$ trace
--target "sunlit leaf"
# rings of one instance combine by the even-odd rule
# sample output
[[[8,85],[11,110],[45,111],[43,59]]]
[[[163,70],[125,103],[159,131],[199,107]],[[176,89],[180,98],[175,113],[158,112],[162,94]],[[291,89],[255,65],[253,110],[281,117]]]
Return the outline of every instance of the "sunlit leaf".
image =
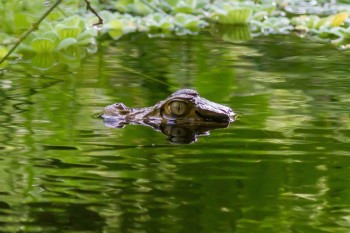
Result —
[[[234,9],[230,9],[222,13],[217,13],[212,16],[212,18],[220,23],[225,24],[247,24],[252,14],[252,9],[248,8],[232,8]]]
[[[82,31],[80,27],[69,26],[65,26],[65,25],[60,24],[56,26],[56,28],[57,32],[60,38],[61,39],[70,38],[68,37],[77,38],[78,36]]]
[[[183,26],[185,25],[191,21],[193,21],[194,17],[193,15],[182,13],[177,13],[175,16],[175,21],[179,24]]]
[[[117,39],[121,37],[124,33],[123,30],[123,26],[122,22],[116,19],[112,20],[111,20],[106,27],[109,29],[108,33],[113,39]]]
[[[186,28],[192,30],[199,30],[199,23],[201,23],[197,20],[190,20],[192,21],[188,21],[184,26]]]
[[[35,52],[40,54],[41,53],[50,53],[54,51],[56,46],[55,45],[54,41],[51,40],[46,38],[35,38],[31,43],[31,47],[33,50]]]
[[[81,17],[77,16],[77,15],[70,17],[63,21],[62,24],[63,24],[69,27],[79,27],[82,31],[85,27],[85,24]]]
[[[143,2],[142,0],[134,0],[134,5],[136,12],[140,13],[144,15],[148,14],[153,12],[153,10],[148,6],[144,3]]]
[[[58,34],[54,31],[49,31],[44,33],[43,33],[42,37],[48,39],[52,40],[55,44],[56,45],[58,44],[59,38]]]
[[[115,6],[116,9],[121,12],[126,12],[128,8],[129,4],[130,4],[134,1],[130,0],[118,0],[120,1],[116,1]]]
[[[349,17],[349,13],[347,12],[341,12],[343,13],[339,13],[333,16],[330,23],[330,26],[334,27],[342,25],[347,18]]]
[[[73,45],[77,44],[77,40],[73,38],[67,38],[63,40],[58,44],[57,49],[58,51],[61,50],[65,49]]]
[[[78,39],[78,44],[81,45],[85,45],[90,44],[95,42],[96,31],[94,30],[86,30],[78,36],[77,41]]]
[[[123,28],[123,24],[120,20],[116,19],[112,20],[109,22],[107,27],[113,30],[122,30]]]
[[[122,30],[110,30],[108,33],[112,38],[116,40],[117,39],[119,38],[124,34]]]

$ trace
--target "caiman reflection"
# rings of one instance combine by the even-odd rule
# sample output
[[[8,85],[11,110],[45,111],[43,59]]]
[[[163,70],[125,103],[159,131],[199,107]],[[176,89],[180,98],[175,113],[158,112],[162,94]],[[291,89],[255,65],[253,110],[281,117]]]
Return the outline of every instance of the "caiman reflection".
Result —
[[[225,128],[229,126],[230,122],[234,121],[235,115],[231,108],[212,102],[204,98],[200,97],[196,91],[189,89],[183,89],[175,92],[166,99],[155,104],[154,106],[142,108],[130,108],[121,103],[117,103],[107,106],[101,116],[104,120],[105,126],[116,128],[121,128],[129,124],[149,126],[158,131],[168,136],[169,140],[174,143],[189,143],[195,141],[199,135],[208,135],[210,130],[220,128]]]

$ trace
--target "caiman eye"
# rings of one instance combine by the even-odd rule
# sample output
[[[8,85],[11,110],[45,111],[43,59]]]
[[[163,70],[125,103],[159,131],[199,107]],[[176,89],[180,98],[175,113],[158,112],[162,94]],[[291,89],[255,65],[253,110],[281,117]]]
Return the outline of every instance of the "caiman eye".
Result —
[[[172,101],[168,106],[168,111],[169,109],[170,113],[176,116],[183,116],[188,111],[188,107],[189,107],[187,103],[180,101]]]

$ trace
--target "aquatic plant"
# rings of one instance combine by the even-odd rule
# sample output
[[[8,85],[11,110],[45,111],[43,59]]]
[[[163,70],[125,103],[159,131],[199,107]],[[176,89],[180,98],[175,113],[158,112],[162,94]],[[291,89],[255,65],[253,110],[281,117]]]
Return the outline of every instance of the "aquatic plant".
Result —
[[[188,14],[182,13],[177,13],[175,16],[175,23],[178,28],[177,33],[178,35],[185,34],[192,34],[193,32],[197,32],[202,28],[203,28],[209,24],[200,18],[200,17]]]
[[[350,14],[346,12],[342,12],[337,14],[326,17],[320,17],[315,15],[309,16],[303,16],[295,17],[291,20],[291,24],[293,25],[295,30],[301,34],[308,34],[316,37],[322,40],[330,41],[335,44],[346,43],[346,39],[348,38],[349,25],[345,24],[346,20],[347,20]]]
[[[349,16],[349,12],[342,12],[337,14],[326,17],[320,17],[316,15],[311,15],[309,16],[305,15],[297,17],[293,17],[291,21],[292,25],[293,25],[297,28],[306,30],[315,29],[319,29],[328,27],[328,28],[341,26]]]
[[[96,51],[96,40],[99,35],[118,41],[123,35],[135,32],[146,33],[150,36],[163,36],[195,34],[207,28],[212,32],[214,26],[217,32],[212,35],[221,35],[224,41],[236,41],[247,40],[252,37],[273,34],[284,34],[297,32],[298,35],[309,36],[325,41],[330,41],[337,45],[347,45],[350,39],[349,5],[336,5],[330,1],[321,1],[271,0],[249,1],[237,0],[233,1],[213,0],[166,0],[162,1],[152,0],[125,0],[101,2],[96,0],[84,0],[91,8],[90,3],[96,9],[106,9],[87,14],[81,7],[78,0],[57,1],[56,3],[63,2],[57,8],[45,16],[45,20],[36,31],[35,21],[39,18],[48,2],[44,0],[33,1],[7,0],[0,0],[0,13],[3,17],[3,22],[0,26],[1,33],[0,38],[2,51],[8,50],[11,45],[28,27],[32,27],[34,32],[22,42],[14,54],[43,68],[47,68],[56,63],[62,63],[71,66],[77,66],[82,58],[88,53]],[[96,21],[96,16],[103,18],[104,23],[99,29],[99,34],[93,26]],[[48,59],[40,59],[45,55]],[[238,28],[237,25],[246,25]],[[66,15],[75,15],[70,17]],[[342,46],[346,48],[350,46]]]
[[[183,13],[178,13],[174,15],[170,15],[162,13],[153,13],[146,16],[133,16],[127,13],[123,14],[117,13],[104,12],[101,14],[104,19],[105,23],[101,30],[102,33],[106,33],[114,39],[118,39],[122,36],[129,33],[136,32],[147,32],[151,36],[157,35],[161,36],[170,35],[172,31],[174,34],[181,35],[197,33],[203,28],[209,24],[201,18],[201,17]]]
[[[200,0],[202,1],[194,0],[179,0],[181,1],[175,0],[166,0],[168,1],[163,1],[162,6],[165,10],[168,10],[176,14],[177,13],[196,14],[201,14],[203,9],[206,8],[207,4],[209,4],[209,1],[207,0]]]
[[[252,32],[254,36],[264,35],[273,34],[285,34],[289,33],[294,29],[292,25],[290,24],[290,20],[286,17],[278,16],[280,17],[269,17],[265,19],[262,21],[252,20],[251,23],[250,27]]]
[[[151,34],[162,34],[160,33],[169,34],[175,28],[174,19],[172,16],[168,15],[164,15],[160,13],[152,13],[143,18],[141,24],[142,24],[141,28],[143,28],[149,32]]]
[[[232,42],[237,42],[246,41],[252,38],[252,34],[250,29],[249,29],[248,25],[235,25],[235,26],[223,24],[215,24],[210,28],[210,32],[213,36],[221,38],[223,41]]]
[[[137,31],[139,27],[140,21],[140,17],[135,17],[131,15],[127,14],[113,13],[106,11],[104,11],[100,13],[105,22],[100,31],[104,34],[108,34],[112,38],[116,40],[118,39],[122,36],[129,33]]]
[[[34,63],[41,68],[48,68],[55,63],[58,62],[72,66],[76,66],[80,63],[81,58],[85,56],[87,52],[92,52],[97,49],[95,41],[96,31],[86,26],[85,22],[78,16],[71,16],[58,23],[54,23],[46,22],[42,24],[38,30],[34,32],[22,43],[18,49],[18,53],[22,54],[23,58],[26,59],[31,58]],[[36,57],[46,56],[50,58],[56,58],[49,62],[46,61],[43,63],[40,58],[35,60]]]
[[[215,5],[212,5],[210,9],[211,13],[210,18],[215,21],[222,24],[247,24],[249,21],[252,15],[253,11],[251,7],[238,5],[227,4],[223,4],[223,5],[219,7]]]

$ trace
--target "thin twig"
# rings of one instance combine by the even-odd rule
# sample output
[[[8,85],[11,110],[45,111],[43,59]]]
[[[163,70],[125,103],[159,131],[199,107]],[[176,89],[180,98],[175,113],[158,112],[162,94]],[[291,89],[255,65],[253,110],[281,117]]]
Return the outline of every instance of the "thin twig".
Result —
[[[83,0],[86,2],[87,8],[86,6],[87,10],[89,10],[97,17],[99,21],[97,23],[93,24],[94,26],[101,25],[103,24],[103,20],[98,14],[91,6],[91,2],[90,4],[89,0]]]
[[[37,22],[33,23],[31,27],[25,32],[23,33],[16,43],[9,51],[0,61],[0,64],[2,64],[13,52],[27,37],[30,33],[38,29],[39,26],[42,21],[62,2],[62,0],[57,0],[55,4],[54,4],[39,18]]]

